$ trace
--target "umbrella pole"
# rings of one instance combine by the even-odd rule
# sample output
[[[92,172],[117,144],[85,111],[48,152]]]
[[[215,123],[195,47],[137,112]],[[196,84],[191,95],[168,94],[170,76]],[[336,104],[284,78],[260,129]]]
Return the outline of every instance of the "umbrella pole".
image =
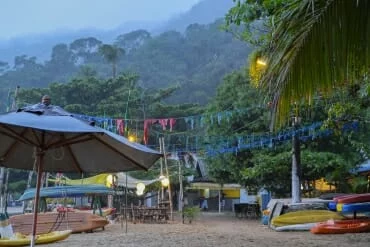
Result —
[[[36,230],[37,224],[37,218],[38,210],[39,198],[41,182],[43,166],[43,161],[44,153],[42,152],[38,152],[36,156],[37,162],[37,175],[36,192],[34,202],[34,210],[32,230],[31,247],[34,247],[35,245]]]

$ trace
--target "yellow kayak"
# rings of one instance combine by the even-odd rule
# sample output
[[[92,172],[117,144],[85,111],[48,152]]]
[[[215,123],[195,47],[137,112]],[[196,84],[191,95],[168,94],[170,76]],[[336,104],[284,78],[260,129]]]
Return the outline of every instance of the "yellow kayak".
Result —
[[[38,244],[45,244],[59,241],[63,240],[67,238],[71,235],[72,231],[70,230],[66,230],[64,231],[55,231],[45,234],[41,234],[36,236],[36,240],[35,243]],[[12,238],[4,239],[0,239],[0,246],[25,246],[30,245],[31,239],[31,235],[24,235],[19,233],[15,233]]]
[[[302,210],[300,211],[290,212],[276,217],[272,219],[271,225],[275,227],[279,227],[283,226],[301,224],[320,222],[326,221],[331,219],[338,220],[342,219],[345,217],[339,214],[339,213],[326,210]]]

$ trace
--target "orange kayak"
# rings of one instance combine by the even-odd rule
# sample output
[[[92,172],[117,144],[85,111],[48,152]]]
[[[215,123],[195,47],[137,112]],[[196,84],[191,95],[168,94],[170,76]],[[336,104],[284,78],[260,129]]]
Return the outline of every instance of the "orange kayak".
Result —
[[[321,223],[319,223],[315,226],[310,229],[311,233],[318,234],[336,234],[353,233],[357,233],[370,232],[370,219],[353,219],[351,220],[331,220]]]

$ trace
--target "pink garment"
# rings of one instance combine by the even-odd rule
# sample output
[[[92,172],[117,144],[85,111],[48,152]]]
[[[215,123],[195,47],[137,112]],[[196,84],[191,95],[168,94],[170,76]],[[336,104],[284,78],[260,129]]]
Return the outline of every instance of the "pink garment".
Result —
[[[172,118],[169,119],[170,131],[172,131],[174,126],[176,122],[176,119]]]
[[[117,119],[116,122],[116,127],[119,134],[120,135],[122,135],[123,137],[125,130],[125,124],[123,119]]]
[[[164,130],[166,130],[167,122],[168,124],[168,119],[159,119],[159,122],[163,129]]]

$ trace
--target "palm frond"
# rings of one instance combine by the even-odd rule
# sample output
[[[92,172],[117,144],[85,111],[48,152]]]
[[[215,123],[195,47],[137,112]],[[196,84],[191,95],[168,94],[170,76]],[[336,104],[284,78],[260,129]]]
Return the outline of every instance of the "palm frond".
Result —
[[[281,12],[277,27],[273,34],[271,45],[267,53],[268,64],[265,72],[261,79],[261,85],[269,91],[274,96],[277,125],[285,124],[290,113],[292,103],[305,101],[310,102],[313,94],[318,91],[324,94],[330,93],[337,87],[353,82],[369,68],[370,64],[370,1],[366,0],[295,0]]]

